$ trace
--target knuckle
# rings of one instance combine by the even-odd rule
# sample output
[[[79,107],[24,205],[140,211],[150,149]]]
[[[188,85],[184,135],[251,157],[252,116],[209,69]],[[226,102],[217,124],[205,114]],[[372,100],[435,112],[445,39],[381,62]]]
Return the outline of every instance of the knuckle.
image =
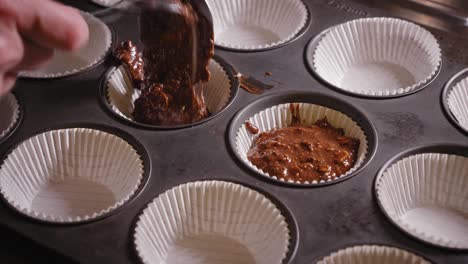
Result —
[[[0,64],[14,65],[20,62],[23,56],[24,48],[22,42],[19,38],[19,36],[14,36],[14,33],[10,33],[8,34],[1,34],[0,39]]]

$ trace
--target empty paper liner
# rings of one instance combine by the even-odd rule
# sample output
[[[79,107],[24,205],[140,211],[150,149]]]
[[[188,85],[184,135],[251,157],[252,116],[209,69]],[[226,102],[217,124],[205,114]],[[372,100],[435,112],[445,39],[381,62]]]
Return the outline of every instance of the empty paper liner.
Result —
[[[133,147],[123,139],[111,134],[98,130],[83,128],[54,130],[37,135],[25,141],[15,148],[6,158],[0,170],[0,191],[10,205],[25,215],[43,221],[59,223],[73,223],[91,220],[110,212],[122,206],[136,192],[142,180],[143,174],[143,163],[141,158]]]
[[[468,158],[456,155],[437,153],[421,153],[401,159],[389,167],[377,178],[375,186],[378,201],[382,209],[391,221],[407,233],[423,241],[442,247],[457,249],[468,249]]]
[[[88,24],[89,32],[89,39],[87,44],[78,50],[73,52],[59,50],[55,50],[52,59],[39,69],[31,71],[24,71],[19,74],[23,77],[40,78],[55,78],[69,76],[86,70],[96,65],[103,60],[110,50],[112,42],[112,34],[110,29],[104,22],[90,14],[84,12],[80,12]]]
[[[0,141],[1,141],[7,138],[17,124],[20,114],[20,107],[18,101],[12,93],[9,93],[4,96],[0,98]]]
[[[281,264],[286,257],[288,251],[290,235],[287,223],[281,213],[271,201],[258,192],[238,184],[220,181],[204,181],[184,184],[167,191],[154,200],[143,212],[136,225],[135,242],[137,252],[143,263],[178,264],[186,263],[199,264],[235,263],[244,264]]]
[[[300,0],[206,0],[212,14],[213,18],[215,38],[215,43],[219,46],[227,48],[243,50],[255,50],[273,48],[288,42],[295,38],[307,24],[308,20],[308,10],[304,3]]]
[[[296,103],[299,107],[299,114],[301,118],[300,123],[303,125],[311,126],[317,121],[326,118],[331,125],[336,128],[342,128],[346,136],[359,139],[360,143],[356,161],[353,167],[345,174],[327,180],[313,181],[288,181],[277,175],[270,175],[258,168],[250,162],[247,156],[250,149],[252,148],[254,141],[258,136],[258,134],[255,135],[248,131],[245,123],[238,127],[235,142],[235,149],[238,155],[242,160],[246,164],[252,169],[258,173],[271,178],[281,181],[287,181],[293,183],[312,185],[321,183],[330,182],[344,177],[356,171],[365,162],[368,151],[368,143],[366,135],[359,125],[348,116],[338,111],[323,106],[306,103]],[[266,109],[252,116],[244,121],[249,121],[253,125],[258,128],[260,133],[290,126],[292,121],[291,103],[287,103],[274,106]]]
[[[468,77],[465,78],[455,85],[451,91],[449,92],[447,100],[448,106],[452,114],[455,116],[456,120],[461,127],[467,131],[468,131]]]
[[[107,7],[111,7],[116,5],[124,1],[122,0],[91,0],[92,2],[101,6]]]
[[[106,102],[111,110],[121,118],[128,121],[145,126],[156,127],[134,121],[133,114],[135,100],[139,98],[141,92],[133,87],[132,81],[124,65],[116,69],[111,71],[107,76],[104,85]],[[220,113],[232,102],[238,90],[238,84],[234,81],[234,77],[223,67],[221,63],[215,60],[211,60],[208,68],[211,73],[211,77],[204,87],[203,91],[206,105],[210,114],[208,118],[197,123],[206,121]],[[193,124],[188,124],[184,126],[195,125]]]
[[[333,253],[317,262],[317,264],[375,264],[379,263],[418,264],[430,264],[430,262],[410,252],[398,248],[386,246],[370,245],[363,245],[361,246],[356,246],[343,249]]]
[[[428,85],[436,76],[441,65],[441,50],[435,37],[427,30],[415,24],[403,20],[392,18],[366,18],[351,21],[334,27],[327,31],[311,42],[307,55],[307,61],[314,72],[327,83],[343,91],[359,95],[375,97],[394,97],[418,91]]]

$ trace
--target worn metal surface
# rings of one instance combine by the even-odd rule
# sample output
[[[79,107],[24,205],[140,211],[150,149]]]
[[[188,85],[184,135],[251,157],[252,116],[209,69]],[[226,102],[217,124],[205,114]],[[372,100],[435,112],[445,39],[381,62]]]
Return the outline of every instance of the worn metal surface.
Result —
[[[334,185],[317,188],[300,188],[276,184],[257,176],[238,162],[230,150],[227,134],[229,124],[235,113],[258,97],[241,91],[230,107],[219,116],[203,124],[191,128],[169,131],[146,130],[130,126],[116,118],[99,102],[99,81],[110,66],[110,59],[90,71],[69,78],[54,80],[20,80],[14,91],[24,107],[24,119],[18,131],[0,145],[0,153],[5,154],[10,148],[40,131],[77,124],[114,127],[131,135],[144,146],[149,155],[152,170],[148,184],[141,194],[123,209],[102,220],[86,224],[60,226],[33,221],[15,212],[2,201],[0,205],[0,225],[12,229],[30,239],[82,263],[137,263],[138,259],[133,250],[133,226],[142,209],[159,194],[177,185],[191,181],[208,179],[231,180],[257,188],[274,197],[286,206],[298,225],[299,231],[297,253],[287,262],[296,264],[311,263],[334,250],[351,245],[375,243],[397,246],[416,252],[436,263],[468,263],[468,252],[458,252],[441,249],[425,244],[406,235],[388,221],[378,207],[373,194],[374,180],[381,166],[397,154],[413,147],[437,143],[466,145],[468,150],[468,138],[448,120],[441,106],[440,98],[444,84],[456,73],[468,66],[467,41],[449,34],[434,32],[440,41],[444,52],[442,70],[437,79],[422,91],[405,97],[383,100],[358,98],[340,93],[324,85],[309,72],[304,62],[306,44],[317,34],[329,27],[359,17],[392,15],[384,11],[356,2],[332,0],[305,0],[312,17],[310,26],[302,37],[286,46],[269,51],[244,53],[216,49],[216,53],[235,66],[239,71],[276,86],[266,94],[292,90],[318,92],[326,96],[337,97],[361,109],[375,126],[378,134],[378,149],[372,161],[361,173],[347,180]],[[135,15],[121,15],[115,11],[100,17],[113,27],[119,41],[138,38]],[[267,76],[264,72],[271,72],[273,76]]]

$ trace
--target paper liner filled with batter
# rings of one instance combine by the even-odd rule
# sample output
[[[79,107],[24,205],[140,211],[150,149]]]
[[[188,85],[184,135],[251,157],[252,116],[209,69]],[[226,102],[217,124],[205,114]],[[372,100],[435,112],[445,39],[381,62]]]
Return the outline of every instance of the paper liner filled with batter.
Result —
[[[362,129],[358,124],[345,114],[329,108],[317,105],[304,103],[294,103],[298,108],[299,114],[301,118],[300,124],[310,126],[322,119],[326,118],[329,123],[336,128],[342,128],[347,136],[360,140],[356,162],[348,172],[344,174],[331,179],[326,180],[298,181],[286,180],[280,176],[276,175],[270,175],[257,167],[248,159],[248,153],[258,135],[251,133],[244,123],[238,130],[235,148],[242,160],[255,171],[263,175],[282,181],[303,184],[315,184],[333,181],[346,176],[354,172],[362,165],[366,158],[368,151],[368,144],[366,135]],[[266,109],[258,113],[246,120],[251,124],[258,128],[260,133],[280,128],[288,127],[292,124],[293,114],[291,111],[291,103],[274,106]]]
[[[127,71],[124,66],[120,66],[109,75],[105,85],[107,100],[112,110],[118,115],[130,121],[134,121],[133,113],[135,108],[134,101],[140,97],[141,92],[133,87],[132,81]],[[205,84],[203,92],[205,102],[210,115],[215,115],[224,109],[228,104],[234,89],[226,71],[216,60],[211,60],[208,68],[211,73],[211,79]]]

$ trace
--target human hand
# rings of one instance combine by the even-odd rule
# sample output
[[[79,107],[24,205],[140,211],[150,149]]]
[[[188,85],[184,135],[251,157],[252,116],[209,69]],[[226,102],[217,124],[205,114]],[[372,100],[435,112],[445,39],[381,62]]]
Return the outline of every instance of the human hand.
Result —
[[[4,95],[12,88],[15,83],[18,72],[22,70],[32,70],[39,67],[52,57],[54,49],[59,49],[72,51],[76,50],[85,45],[88,39],[89,31],[86,23],[77,10],[63,5],[52,0],[0,0],[0,96]]]

